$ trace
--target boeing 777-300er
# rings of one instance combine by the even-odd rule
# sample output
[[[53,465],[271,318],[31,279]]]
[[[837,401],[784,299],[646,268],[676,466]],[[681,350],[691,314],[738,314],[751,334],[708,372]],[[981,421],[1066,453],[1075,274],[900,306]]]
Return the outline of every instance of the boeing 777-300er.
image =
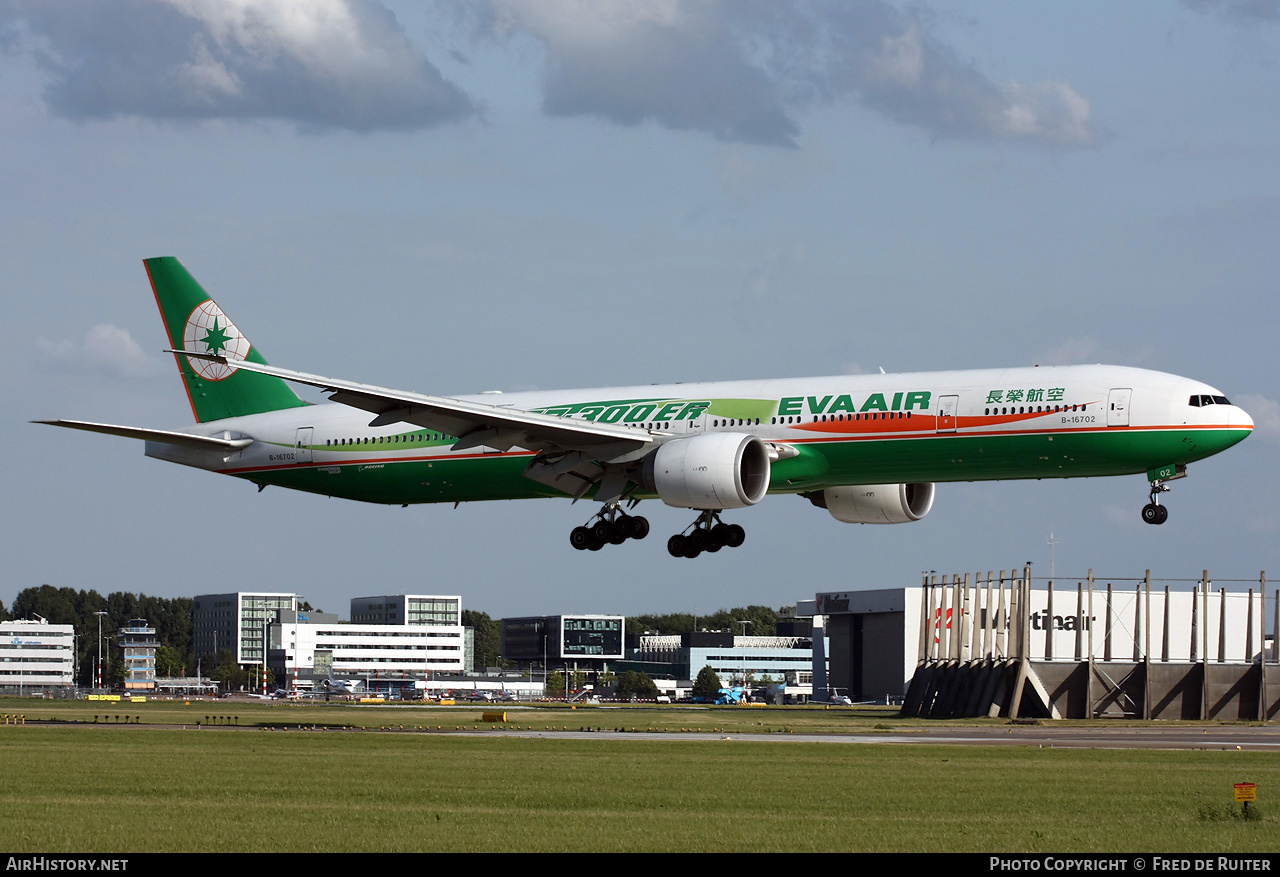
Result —
[[[697,512],[697,519],[667,541],[672,556],[692,557],[743,543],[743,527],[721,521],[721,512],[753,506],[769,494],[798,494],[842,522],[887,524],[919,521],[930,511],[938,482],[1146,474],[1151,489],[1142,520],[1161,525],[1168,515],[1158,496],[1194,462],[1219,453],[1250,435],[1253,420],[1216,389],[1194,380],[1137,368],[1093,365],[779,379],[445,397],[396,390],[272,367],[175,258],[144,260],[197,424],[174,431],[64,420],[38,422],[145,440],[145,455],[267,484],[365,502],[403,504],[553,497],[595,500],[599,511],[569,534],[574,548],[592,550],[648,535],[648,520],[627,512],[645,498]],[[288,382],[317,386],[336,404],[312,404],[299,399]]]

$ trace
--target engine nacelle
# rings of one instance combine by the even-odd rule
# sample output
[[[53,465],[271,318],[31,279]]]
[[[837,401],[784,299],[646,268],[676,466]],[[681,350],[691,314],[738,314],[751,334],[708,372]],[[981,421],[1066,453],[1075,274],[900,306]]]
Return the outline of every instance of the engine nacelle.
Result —
[[[920,520],[930,511],[934,498],[936,486],[932,483],[911,483],[843,486],[824,489],[821,493],[809,496],[815,505],[826,508],[835,519],[844,523],[889,524],[906,523]]]
[[[674,507],[707,510],[735,509],[753,505],[765,496],[770,482],[770,460],[766,444],[757,436],[740,433],[709,433],[688,438],[667,440],[646,458],[641,474],[642,486],[656,493],[663,502]]]

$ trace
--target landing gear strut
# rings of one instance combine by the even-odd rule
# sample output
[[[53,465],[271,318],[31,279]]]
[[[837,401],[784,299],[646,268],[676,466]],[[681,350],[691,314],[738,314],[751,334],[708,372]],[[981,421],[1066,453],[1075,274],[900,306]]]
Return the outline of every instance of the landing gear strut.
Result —
[[[694,558],[704,551],[715,553],[723,547],[739,547],[745,540],[745,531],[740,525],[721,523],[718,511],[704,510],[694,523],[691,530],[673,536],[667,541],[668,552],[674,557]]]
[[[606,544],[621,544],[628,539],[643,539],[648,535],[650,527],[646,517],[629,515],[622,511],[617,502],[607,504],[601,508],[592,524],[575,528],[571,531],[570,542],[575,549],[597,551]]]

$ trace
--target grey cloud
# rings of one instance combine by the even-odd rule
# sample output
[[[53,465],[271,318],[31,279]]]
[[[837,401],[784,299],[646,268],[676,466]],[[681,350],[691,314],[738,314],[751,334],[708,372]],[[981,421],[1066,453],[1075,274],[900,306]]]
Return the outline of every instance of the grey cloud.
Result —
[[[1280,21],[1280,0],[1183,0],[1185,6],[1197,12],[1207,14],[1215,14],[1244,23],[1259,20]]]
[[[172,120],[233,119],[283,119],[310,130],[416,129],[475,116],[477,105],[412,46],[392,13],[372,0],[262,0],[252,3],[226,3],[219,0],[126,0],[44,3],[37,0],[0,0],[0,46],[32,52],[49,77],[44,98],[56,113],[75,120],[130,115]]]
[[[651,120],[667,128],[704,131],[722,140],[774,145],[794,145],[799,131],[797,115],[810,107],[857,101],[895,121],[920,127],[937,137],[1082,145],[1092,142],[1088,102],[1065,82],[995,83],[931,34],[927,17],[877,0],[815,0],[782,4],[768,0],[577,0],[488,0],[487,6],[468,6],[477,24],[499,41],[526,34],[545,46],[544,110],[551,115],[592,115],[625,125]]]

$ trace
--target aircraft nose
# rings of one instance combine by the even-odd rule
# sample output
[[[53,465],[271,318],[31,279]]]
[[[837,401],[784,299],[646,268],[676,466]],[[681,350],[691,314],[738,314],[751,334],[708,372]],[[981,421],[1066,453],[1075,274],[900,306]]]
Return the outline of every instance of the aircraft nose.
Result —
[[[1254,426],[1254,422],[1250,415],[1238,406],[1233,406],[1234,408],[1230,420],[1231,427],[1238,427],[1252,429]]]

